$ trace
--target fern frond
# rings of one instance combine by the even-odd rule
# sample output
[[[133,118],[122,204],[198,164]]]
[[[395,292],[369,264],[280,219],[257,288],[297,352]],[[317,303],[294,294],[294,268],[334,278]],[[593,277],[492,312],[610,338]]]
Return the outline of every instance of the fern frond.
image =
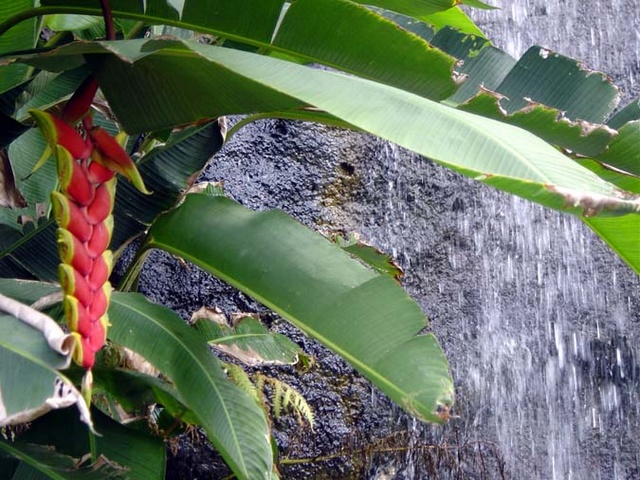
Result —
[[[275,418],[280,418],[283,408],[283,403],[282,401],[284,389],[284,382],[276,379],[270,379],[272,385],[274,389],[273,396],[273,412]]]
[[[231,381],[248,394],[259,404],[263,404],[261,391],[257,389],[254,383],[243,369],[243,368],[237,365],[229,363],[225,363],[225,369]]]
[[[268,384],[273,388],[272,397],[272,408],[274,417],[279,418],[285,409],[294,413],[298,421],[301,425],[306,421],[310,426],[313,431],[314,417],[313,412],[303,395],[290,385],[278,379],[264,375],[259,375],[259,381],[261,386],[260,390],[264,389],[264,385]]]
[[[288,386],[283,403],[284,403],[285,407],[291,409],[296,415],[300,424],[302,424],[305,419],[313,431],[314,427],[314,417],[312,409],[302,394],[292,387]]]

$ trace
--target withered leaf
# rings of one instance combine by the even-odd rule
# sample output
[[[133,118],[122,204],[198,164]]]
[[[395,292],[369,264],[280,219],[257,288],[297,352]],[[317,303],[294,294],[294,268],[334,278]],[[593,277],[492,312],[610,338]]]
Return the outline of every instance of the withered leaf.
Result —
[[[24,208],[27,204],[24,198],[16,186],[15,180],[9,159],[8,153],[6,149],[2,149],[0,152],[0,207],[19,208]]]

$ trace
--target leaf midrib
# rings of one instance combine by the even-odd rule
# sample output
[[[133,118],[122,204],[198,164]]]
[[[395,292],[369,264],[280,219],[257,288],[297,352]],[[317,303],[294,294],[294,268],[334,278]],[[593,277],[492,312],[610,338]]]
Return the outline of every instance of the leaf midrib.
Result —
[[[348,361],[358,369],[373,379],[378,379],[378,383],[386,385],[400,396],[409,396],[409,393],[397,387],[395,383],[391,383],[387,378],[378,374],[377,371],[371,368],[344,349],[339,347],[332,341],[328,338],[298,319],[284,308],[282,308],[270,301],[256,291],[244,284],[225,274],[211,265],[203,262],[198,258],[178,249],[163,243],[152,237],[149,242],[147,248],[160,248],[206,269],[225,282],[243,291],[267,307],[284,317],[288,319],[296,326],[325,345],[333,351]],[[381,275],[377,275],[374,279]]]
[[[150,316],[145,312],[134,307],[129,304],[118,301],[119,294],[112,297],[112,302],[116,303],[122,307],[130,310],[147,319],[167,333],[182,347],[183,352],[187,352],[194,362],[203,373],[213,387],[220,400],[220,403],[223,407],[225,417],[229,425],[233,426],[234,424],[231,420],[231,416],[225,401],[222,401],[224,397],[221,394],[208,370],[202,367],[198,358],[188,346],[177,336],[172,333],[163,323],[155,321],[154,317]],[[233,436],[234,442],[237,452],[242,452],[235,428],[229,428]],[[245,460],[245,456],[241,454],[243,473],[248,476],[248,472]],[[189,407],[200,419],[199,408],[197,411],[189,401]]]

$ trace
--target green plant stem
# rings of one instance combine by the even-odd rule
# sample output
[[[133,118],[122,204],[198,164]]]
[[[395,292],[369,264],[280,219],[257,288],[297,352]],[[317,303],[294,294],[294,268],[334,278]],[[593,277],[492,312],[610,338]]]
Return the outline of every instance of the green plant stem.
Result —
[[[97,461],[98,457],[96,438],[96,434],[90,429],[88,431],[89,436],[89,440],[91,459],[92,463],[95,463]]]
[[[61,32],[57,32],[44,44],[45,48],[50,48],[55,46],[59,44],[62,39],[66,36],[68,32],[64,31],[59,31]]]
[[[479,443],[486,444],[495,449],[496,445],[491,442],[474,442],[472,443],[466,443],[462,445],[449,445],[445,444],[439,445],[422,445],[408,446],[386,447],[370,447],[356,450],[346,451],[341,451],[326,455],[316,457],[280,459],[278,463],[282,465],[293,465],[309,463],[316,463],[333,460],[337,458],[346,457],[353,457],[358,455],[392,453],[403,453],[411,451],[421,451],[442,450],[457,451],[469,447],[474,447]]]
[[[142,267],[149,252],[149,250],[144,247],[145,241],[136,254],[130,266],[126,271],[117,287],[118,290],[124,292],[137,290],[137,284]]]
[[[60,9],[56,7],[40,7],[32,9],[26,10],[8,19],[0,24],[0,36],[19,23],[34,17],[58,13]]]
[[[145,28],[146,24],[142,21],[138,21],[131,29],[125,37],[125,39],[131,39],[136,38],[136,36],[139,32]]]

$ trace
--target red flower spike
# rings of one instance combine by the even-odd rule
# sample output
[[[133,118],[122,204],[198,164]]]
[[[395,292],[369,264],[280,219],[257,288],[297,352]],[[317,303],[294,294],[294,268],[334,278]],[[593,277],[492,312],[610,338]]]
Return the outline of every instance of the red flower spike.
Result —
[[[88,177],[91,182],[97,184],[106,182],[110,180],[115,176],[115,172],[107,168],[96,161],[92,161],[89,165],[88,170]]]
[[[72,266],[62,263],[58,267],[58,272],[61,285],[65,294],[75,297],[80,303],[82,305],[86,307],[90,306],[93,298],[93,293],[84,277],[79,274]]]
[[[112,254],[108,249],[113,229],[113,218],[112,213],[115,197],[116,172],[123,174],[141,191],[148,193],[135,165],[115,139],[99,127],[93,127],[91,116],[86,116],[97,87],[94,79],[87,79],[64,108],[62,120],[47,113],[35,111],[31,112],[55,154],[61,192],[54,192],[51,197],[55,217],[59,227],[57,234],[59,252],[62,262],[58,268],[60,282],[65,295],[63,306],[69,329],[77,341],[73,353],[74,361],[89,370],[85,378],[91,379],[90,370],[95,360],[95,353],[104,345],[109,324],[107,313],[111,292],[111,285],[108,280],[112,266]],[[76,121],[83,117],[84,136],[67,123]]]
[[[95,193],[92,202],[87,206],[86,217],[89,222],[94,225],[103,222],[113,209],[115,197],[115,179],[114,179],[106,183],[101,184],[95,189]]]
[[[73,127],[60,119],[45,112],[30,109],[29,113],[35,120],[48,143],[51,149],[55,151],[55,149],[58,145],[62,146],[70,153],[73,158],[80,159],[85,159],[89,157],[92,149],[91,143],[86,141]]]
[[[83,340],[81,336],[76,332],[71,332],[71,335],[75,338],[75,343],[74,348],[72,354],[72,358],[75,363],[82,366],[83,358],[83,343],[82,345]]]
[[[85,242],[91,238],[93,231],[93,227],[86,219],[84,214],[78,206],[59,192],[51,192],[51,200],[53,211],[56,221],[61,228],[68,230],[82,242]]]
[[[80,334],[80,336],[85,337],[90,334],[92,326],[92,321],[88,310],[78,302],[76,298],[66,294],[63,303],[63,308],[67,322],[67,326],[72,332],[76,332]]]
[[[87,132],[92,141],[97,151],[92,154],[92,159],[98,163],[125,176],[141,193],[151,194],[146,188],[136,166],[121,145],[102,128],[96,126]]]
[[[86,369],[91,369],[95,362],[95,352],[97,351],[92,349],[90,341],[88,337],[81,337],[79,343],[81,347],[74,352],[74,361]],[[77,357],[75,354],[77,351]]]
[[[101,289],[109,277],[112,265],[112,253],[107,249],[102,255],[94,260],[92,270],[87,279],[89,286],[92,290],[96,290]],[[93,302],[96,303],[95,295]],[[97,316],[103,315],[101,314]]]
[[[70,124],[73,124],[88,113],[92,102],[98,88],[98,85],[94,77],[90,75],[84,81],[72,96],[66,104],[62,112],[62,120]]]
[[[111,293],[111,286],[108,282],[103,285],[101,289],[94,291],[94,300],[89,307],[89,314],[93,324],[99,318],[104,315],[107,310],[110,299]]]
[[[80,205],[85,206],[91,202],[94,196],[95,188],[88,179],[86,171],[70,154],[64,147],[56,146],[56,153],[58,175],[62,191],[68,195]]]
[[[100,321],[96,321],[93,326],[92,334],[89,337],[89,347],[94,353],[101,349],[104,344],[106,340],[106,330],[104,326]]]
[[[95,258],[101,255],[103,251],[107,248],[110,242],[113,229],[113,216],[109,216],[101,223],[95,225],[93,229],[93,233],[92,237],[85,246],[90,257]]]
[[[64,263],[72,266],[80,275],[85,276],[89,275],[92,271],[94,262],[89,256],[81,241],[73,235],[67,230],[60,228],[57,231],[57,240],[59,256]]]

